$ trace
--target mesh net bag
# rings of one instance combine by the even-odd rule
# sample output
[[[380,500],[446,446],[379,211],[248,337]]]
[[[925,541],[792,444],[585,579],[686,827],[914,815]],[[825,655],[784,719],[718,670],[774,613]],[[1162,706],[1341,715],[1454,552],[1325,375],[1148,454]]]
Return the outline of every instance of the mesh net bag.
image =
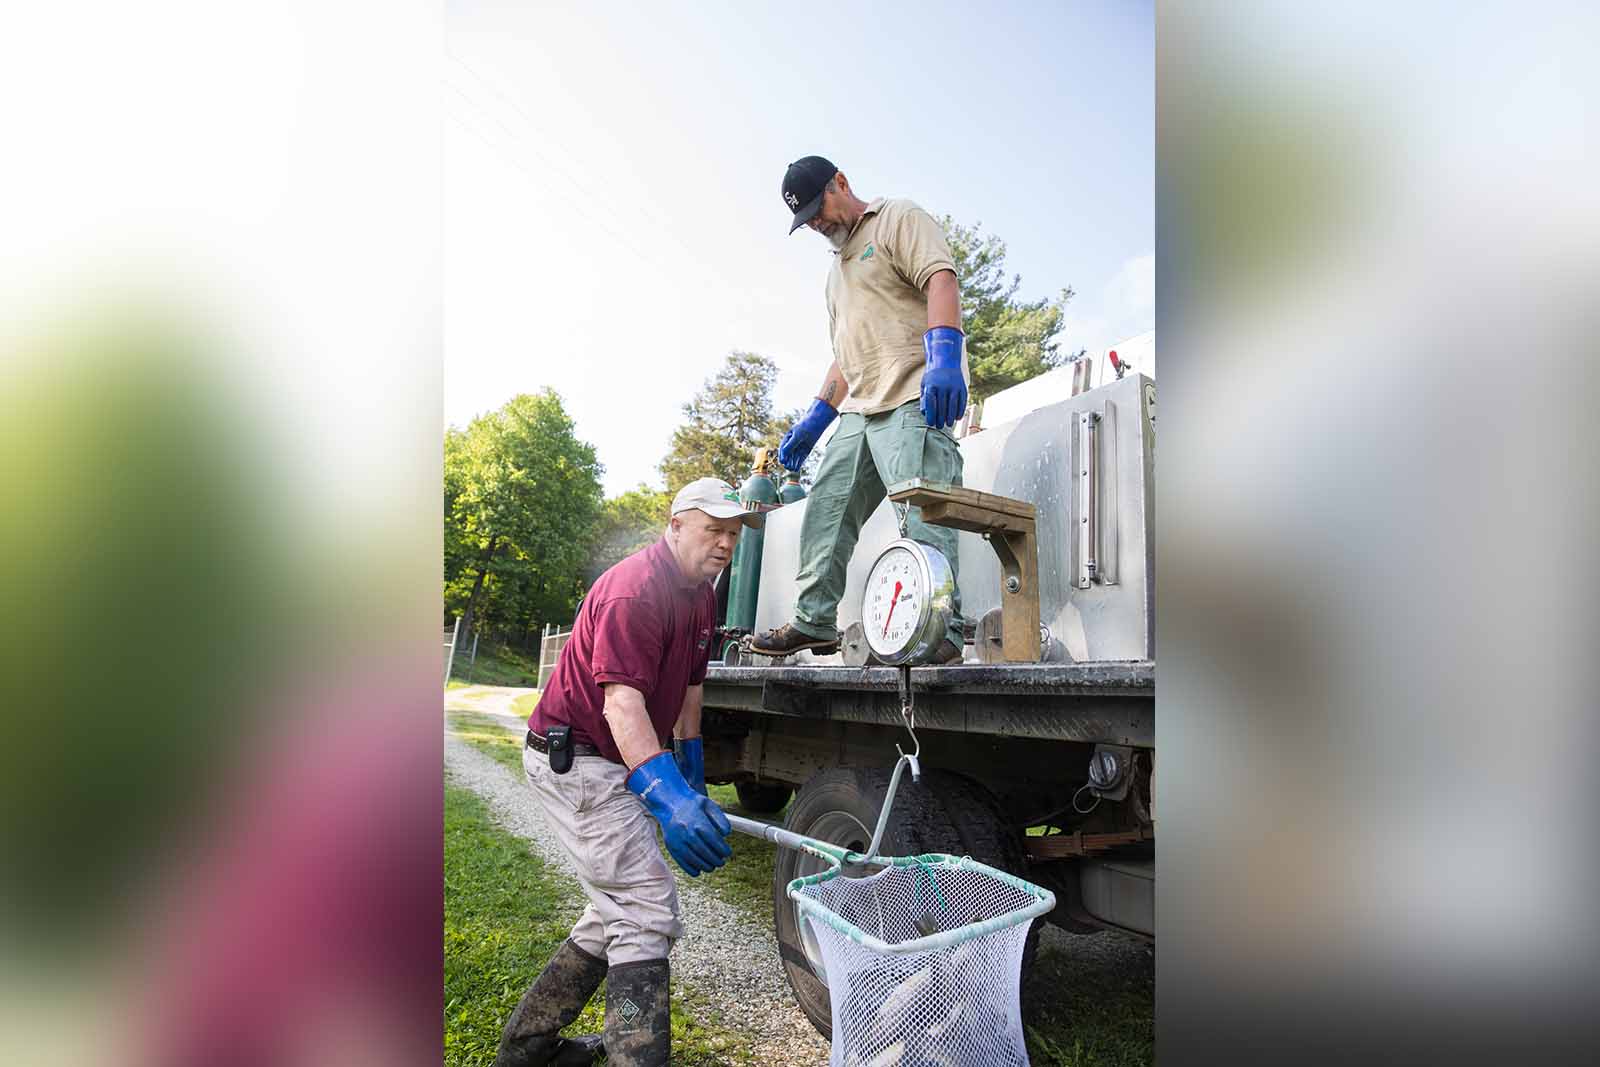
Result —
[[[839,868],[794,881],[787,887],[822,949],[833,1020],[832,1067],[985,1067],[1028,1064],[1018,997],[1023,946],[1032,920],[1055,904],[1049,891],[966,857],[932,854],[917,857],[873,859],[890,866],[865,878],[844,877]]]

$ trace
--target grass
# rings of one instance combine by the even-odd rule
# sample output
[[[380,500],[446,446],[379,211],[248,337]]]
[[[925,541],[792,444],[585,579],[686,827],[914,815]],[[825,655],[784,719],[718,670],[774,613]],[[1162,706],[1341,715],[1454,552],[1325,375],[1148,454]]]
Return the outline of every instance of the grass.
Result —
[[[1073,951],[1078,938],[1070,937],[1062,950],[1042,947],[1027,984],[1024,1005],[1027,1045],[1032,1062],[1043,1067],[1129,1067],[1152,1064],[1154,1035],[1153,976],[1147,962],[1139,954]],[[774,845],[736,833],[730,841],[734,855],[723,868],[682,884],[696,885],[739,908],[753,922],[770,927]],[[687,990],[675,989],[674,1063],[745,1063],[749,1047],[736,1033],[721,1028],[712,1005]],[[537,948],[509,994],[509,1001],[492,1005],[493,1026],[474,1015],[475,1033],[489,1032],[488,1058],[448,1059],[450,1039],[447,1034],[447,1062],[468,1064],[491,1061],[499,1024],[545,959],[565,935],[581,904],[578,887],[563,881],[571,903],[547,947]],[[492,717],[455,711],[448,716],[454,733],[509,768],[520,772],[522,741]],[[451,881],[450,796],[447,790],[446,872],[447,910],[447,1001],[452,1001],[449,921],[455,889]],[[712,785],[707,792],[726,810],[745,815],[732,785]],[[528,864],[538,862],[517,839],[498,831]],[[473,877],[495,878],[499,868],[492,864]],[[598,1028],[597,998],[579,1023],[593,1016]],[[684,1008],[681,1060],[679,1006]],[[457,1026],[447,1009],[447,1028]],[[514,928],[524,929],[529,921],[523,917]]]
[[[445,981],[445,1063],[457,1067],[476,1067],[493,1063],[502,1025],[524,991],[565,938],[583,905],[581,888],[567,875],[550,871],[522,840],[494,825],[484,802],[470,791],[447,784],[445,792],[444,863],[446,897],[444,939]],[[704,997],[675,986],[672,1007],[673,1063],[694,1067],[744,1067],[754,1060],[748,1040],[725,1025]],[[567,1033],[598,1033],[603,1023],[604,985]]]
[[[739,908],[754,920],[769,926],[772,919],[772,884],[776,847],[771,843],[737,832],[728,840],[733,854],[724,866],[697,879],[697,883],[710,891],[720,899]],[[739,804],[735,787],[731,785],[709,785],[708,794],[724,811],[773,822],[777,817],[746,812]]]
[[[521,754],[524,742],[522,738],[508,730],[499,720],[484,714],[469,712],[452,711],[447,713],[447,720],[453,733],[502,764],[520,773],[522,769]]]
[[[538,684],[539,667],[537,651],[531,654],[509,647],[480,641],[475,662],[472,662],[470,641],[458,649],[453,661],[450,677],[474,684],[501,686],[532,687]]]
[[[1067,951],[1040,951],[1024,999],[1023,1010],[1028,1050],[1032,1063],[1060,1067],[1094,1067],[1153,1064],[1154,1034],[1153,973],[1144,960],[1120,955],[1114,959],[1071,952],[1069,939]]]
[[[470,791],[447,785],[445,793],[444,861],[445,889],[445,1061],[460,1066],[492,1063],[501,1026],[534,976],[563,940],[581,910],[569,885],[550,876],[522,842],[491,825],[485,803]],[[591,1001],[573,1031],[597,1032],[602,1019],[598,1003]]]
[[[771,890],[775,845],[736,832],[729,841],[733,854],[724,867],[694,879],[690,883],[709,890],[720,899],[737,907],[763,923],[771,922]],[[449,712],[451,730],[476,748],[510,768],[520,772],[523,740],[491,717],[477,713]],[[746,814],[738,804],[736,789],[731,785],[711,785],[707,792],[724,810],[739,814]],[[517,702],[534,697],[531,693]],[[519,714],[525,710],[518,705]]]

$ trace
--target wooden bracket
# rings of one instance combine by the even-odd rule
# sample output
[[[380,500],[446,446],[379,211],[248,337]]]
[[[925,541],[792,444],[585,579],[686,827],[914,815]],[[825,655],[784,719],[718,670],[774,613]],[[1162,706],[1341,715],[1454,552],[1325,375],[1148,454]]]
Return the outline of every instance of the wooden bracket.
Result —
[[[1071,834],[1056,834],[1039,837],[1029,836],[1024,839],[1025,851],[1030,859],[1050,860],[1085,856],[1123,846],[1155,840],[1154,826],[1142,826],[1133,830],[1103,833],[1085,833],[1078,831]]]
[[[1002,573],[1002,654],[1006,662],[1038,662],[1041,656],[1037,542],[1034,504],[951,485],[914,479],[892,487],[888,495],[891,502],[918,507],[922,522],[982,534],[998,556]]]

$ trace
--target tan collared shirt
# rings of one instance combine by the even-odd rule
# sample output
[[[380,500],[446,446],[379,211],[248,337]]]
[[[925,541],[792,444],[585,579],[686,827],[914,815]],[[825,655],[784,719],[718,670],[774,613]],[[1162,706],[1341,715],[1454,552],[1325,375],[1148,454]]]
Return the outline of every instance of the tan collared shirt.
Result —
[[[923,336],[927,329],[926,284],[939,270],[956,270],[942,227],[930,214],[907,198],[879,199],[869,204],[833,263],[827,282],[826,296],[834,354],[850,392],[839,410],[874,415],[919,397],[925,360]],[[964,351],[963,374],[971,381]]]

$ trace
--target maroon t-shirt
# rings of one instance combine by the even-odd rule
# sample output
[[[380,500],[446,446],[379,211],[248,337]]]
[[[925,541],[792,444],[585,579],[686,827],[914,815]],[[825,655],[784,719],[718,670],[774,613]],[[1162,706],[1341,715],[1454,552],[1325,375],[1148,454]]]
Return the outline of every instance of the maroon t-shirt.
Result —
[[[552,725],[571,725],[573,740],[593,744],[607,759],[624,763],[603,715],[605,683],[619,683],[641,691],[662,748],[667,748],[688,687],[703,683],[710,657],[716,607],[715,593],[709,581],[687,583],[665,538],[610,567],[596,582],[583,601],[569,639],[529,721],[529,728],[542,736]]]

